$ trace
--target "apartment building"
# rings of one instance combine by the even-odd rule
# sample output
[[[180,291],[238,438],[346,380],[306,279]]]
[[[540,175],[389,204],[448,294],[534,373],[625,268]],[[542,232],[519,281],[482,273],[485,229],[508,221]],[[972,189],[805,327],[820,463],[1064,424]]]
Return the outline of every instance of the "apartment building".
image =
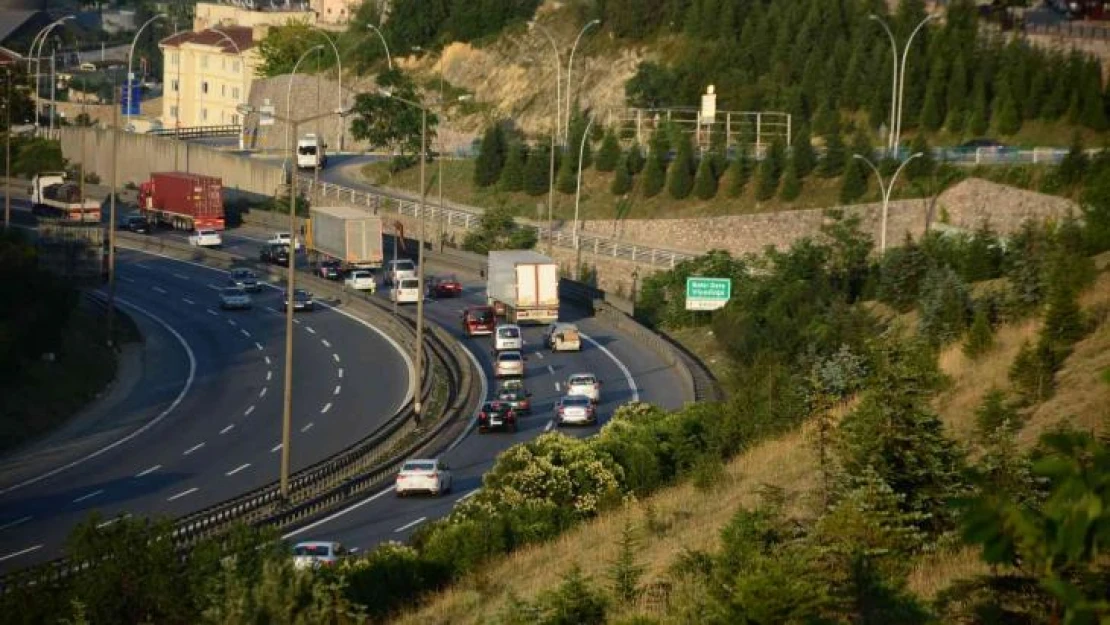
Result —
[[[164,82],[162,124],[167,128],[240,124],[242,119],[237,107],[247,101],[251,84],[260,59],[257,53],[257,42],[252,28],[239,26],[224,26],[177,34],[162,41]]]

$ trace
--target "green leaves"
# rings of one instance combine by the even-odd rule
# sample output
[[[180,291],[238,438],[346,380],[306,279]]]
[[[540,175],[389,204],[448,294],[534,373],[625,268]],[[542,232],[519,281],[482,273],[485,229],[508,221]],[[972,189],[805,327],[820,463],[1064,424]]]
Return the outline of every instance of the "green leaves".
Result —
[[[410,77],[397,70],[391,70],[378,75],[378,83],[381,88],[390,90],[393,97],[378,93],[363,93],[356,95],[353,110],[354,118],[351,124],[351,134],[355,139],[367,141],[374,148],[399,148],[401,153],[421,154],[422,110],[402,100],[420,104],[420,98]],[[430,110],[427,114],[427,145],[431,146],[434,141],[439,118]]]

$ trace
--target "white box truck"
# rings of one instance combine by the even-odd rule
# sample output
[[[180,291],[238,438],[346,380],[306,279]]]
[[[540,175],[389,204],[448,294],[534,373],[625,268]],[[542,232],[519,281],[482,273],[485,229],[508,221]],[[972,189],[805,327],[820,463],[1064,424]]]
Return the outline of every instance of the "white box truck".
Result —
[[[368,269],[375,270],[381,268],[383,261],[383,248],[382,219],[363,210],[351,207],[313,207],[310,212],[310,222],[308,248],[316,252],[340,261],[348,268]]]
[[[323,169],[327,163],[326,146],[318,135],[309,133],[305,135],[298,140],[297,149],[297,167],[301,169],[313,169],[318,168]]]
[[[558,320],[559,308],[558,286],[559,282],[559,265],[551,258],[530,250],[490,251],[488,258],[487,281],[487,298],[496,315],[504,317],[510,323],[552,323]]]

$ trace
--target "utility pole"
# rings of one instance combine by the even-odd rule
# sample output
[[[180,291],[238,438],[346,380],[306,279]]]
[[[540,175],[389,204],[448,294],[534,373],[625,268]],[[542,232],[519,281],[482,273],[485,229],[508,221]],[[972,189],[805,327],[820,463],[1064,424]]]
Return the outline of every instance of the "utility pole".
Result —
[[[427,190],[425,186],[425,175],[427,155],[427,109],[421,105],[421,125],[420,178],[421,193],[418,261],[418,287],[415,368],[416,381],[414,403],[414,409],[417,425],[421,422],[423,416],[422,412],[421,393],[423,378],[423,349],[424,319],[425,277],[424,249],[425,245],[426,203]]]
[[[284,374],[282,436],[280,486],[281,497],[288,501],[290,460],[293,351],[294,332],[293,323],[295,292],[295,265],[297,232],[296,223],[297,178],[295,146],[300,124],[292,121],[292,131],[288,146],[291,155],[289,221],[290,243],[287,262],[286,307],[286,336]]]
[[[5,231],[10,230],[11,198],[11,135],[12,131],[11,124],[12,92],[12,78],[11,69],[8,68],[6,74],[6,94],[5,113],[6,123],[5,146],[5,191],[4,214],[4,225]]]
[[[115,239],[116,205],[119,186],[118,171],[119,103],[113,103],[112,148],[112,160],[111,169],[112,175],[111,190],[109,202],[108,239],[108,296],[107,319],[108,345],[114,345],[114,329],[115,275]]]

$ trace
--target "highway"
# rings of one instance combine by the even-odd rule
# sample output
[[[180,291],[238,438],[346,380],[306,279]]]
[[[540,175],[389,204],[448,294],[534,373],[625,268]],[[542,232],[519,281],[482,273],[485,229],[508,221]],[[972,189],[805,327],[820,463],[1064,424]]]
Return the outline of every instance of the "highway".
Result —
[[[526,388],[533,393],[533,414],[524,417],[517,433],[495,432],[480,434],[473,430],[441,455],[453,472],[454,492],[442,498],[396,498],[391,488],[378,492],[327,518],[286,534],[291,541],[312,540],[337,540],[350,547],[364,551],[385,540],[404,540],[423,523],[448,514],[454,505],[480,487],[482,474],[491,467],[497,454],[512,445],[529,440],[553,428],[553,409],[565,379],[572,373],[591,371],[602,379],[601,426],[619,405],[637,398],[668,408],[680,408],[685,399],[676,375],[655,353],[569,306],[562,307],[561,320],[575,322],[588,338],[581,352],[552,354],[540,348],[544,327],[525,327]],[[462,298],[426,301],[425,311],[430,322],[441,324],[468,347],[483,369],[489,394],[497,388],[491,370],[491,340],[487,337],[463,338],[460,315],[466,305],[485,304],[485,284],[474,276],[457,274],[465,289]],[[260,244],[271,234],[257,227],[245,226],[224,234],[225,251],[256,258]],[[582,437],[596,433],[600,426],[562,429],[565,434]],[[429,263],[428,275],[445,275],[458,272]],[[387,289],[380,287],[376,296],[387,301]],[[391,248],[387,247],[387,257],[391,257]]]
[[[139,413],[145,425],[117,445],[84,455],[62,470],[52,470],[0,490],[0,572],[60,556],[65,535],[94,510],[107,520],[124,514],[177,517],[274,481],[278,476],[280,457],[284,324],[279,290],[266,288],[256,295],[253,311],[220,311],[217,292],[227,278],[222,272],[197,265],[121,249],[118,257],[117,296],[127,312],[152,319],[180,337],[179,350],[145,366],[158,369],[162,384],[136,390],[127,409]],[[410,362],[389,339],[358,321],[329,309],[296,315],[292,456],[293,471],[334,454],[376,428],[402,405],[410,392]]]

